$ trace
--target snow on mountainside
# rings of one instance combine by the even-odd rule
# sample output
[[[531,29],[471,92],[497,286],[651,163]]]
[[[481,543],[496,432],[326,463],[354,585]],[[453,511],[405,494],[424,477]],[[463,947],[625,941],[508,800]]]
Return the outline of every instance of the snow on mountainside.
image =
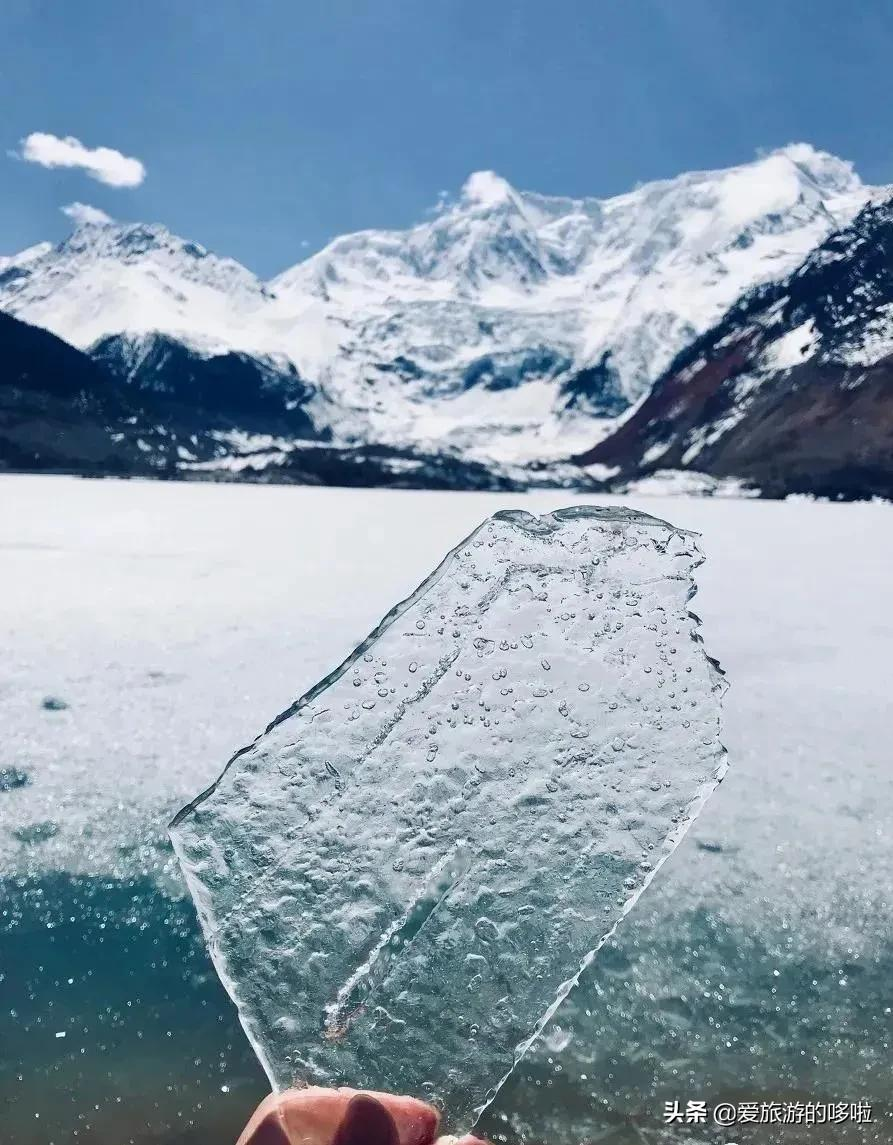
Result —
[[[850,221],[869,195],[848,163],[799,143],[734,169],[683,175],[607,199],[567,199],[517,191],[492,172],[471,175],[458,200],[406,231],[368,231],[338,238],[323,250],[265,284],[239,265],[155,226],[83,225],[56,248],[34,250],[0,265],[0,307],[83,348],[120,335],[119,358],[133,358],[127,344],[155,334],[179,341],[200,357],[236,353],[286,360],[315,392],[315,431],[330,430],[336,440],[459,449],[470,455],[507,461],[564,455],[591,444],[619,412],[642,396],[678,352],[716,321],[744,290],[789,273],[828,233]]]
[[[41,242],[12,256],[0,256],[0,275],[10,266],[22,267],[35,260],[42,257],[52,251],[53,245],[48,242]]]
[[[692,469],[719,479],[737,478],[749,481],[771,496],[804,491],[836,497],[893,496],[893,194],[888,193],[865,206],[850,226],[829,236],[789,277],[754,289],[728,310],[719,323],[681,353],[645,399],[606,439],[576,459],[580,464],[613,468],[615,477],[640,480],[665,469]]]
[[[224,351],[250,339],[254,321],[270,297],[262,283],[249,271],[233,260],[219,258],[197,245],[178,238],[160,226],[87,223],[80,226],[58,246],[42,249],[37,256],[11,260],[0,275],[0,300],[5,310],[34,324],[44,326],[76,346],[86,348],[105,335],[126,332],[134,335],[158,331],[176,337],[204,351]]]

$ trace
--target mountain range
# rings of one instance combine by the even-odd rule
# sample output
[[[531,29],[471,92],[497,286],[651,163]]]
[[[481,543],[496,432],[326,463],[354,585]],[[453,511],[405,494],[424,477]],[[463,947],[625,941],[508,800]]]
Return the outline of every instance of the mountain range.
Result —
[[[858,287],[873,243],[886,239],[887,194],[862,184],[848,162],[798,143],[728,170],[685,174],[606,199],[569,199],[518,191],[491,171],[472,174],[458,197],[409,230],[349,234],[268,281],[157,224],[84,223],[56,247],[45,243],[0,260],[0,309],[19,322],[0,324],[0,464],[16,468],[148,472],[162,475],[501,488],[542,482],[600,488],[668,469],[693,469],[718,479],[740,478],[773,495],[793,489],[853,496],[882,491],[875,455],[851,468],[857,452],[830,443],[863,424],[870,411],[847,398],[870,344],[884,362],[885,254],[875,254],[872,301]],[[791,446],[791,436],[815,436],[814,389],[827,407],[822,446]],[[80,396],[64,421],[60,370],[69,372]],[[38,345],[41,330],[48,340],[22,385],[24,348]],[[831,310],[819,299],[833,264],[838,299]],[[95,445],[104,432],[108,460],[98,461]],[[87,426],[95,448],[78,457]],[[815,471],[815,452],[835,458]]]

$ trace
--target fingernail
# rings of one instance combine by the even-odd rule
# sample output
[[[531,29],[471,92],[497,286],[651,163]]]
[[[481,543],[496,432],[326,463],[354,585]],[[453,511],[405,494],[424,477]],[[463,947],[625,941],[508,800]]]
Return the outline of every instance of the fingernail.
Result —
[[[276,1110],[272,1110],[256,1128],[246,1145],[290,1145],[290,1139]]]
[[[332,1141],[332,1145],[399,1145],[397,1127],[392,1117],[385,1107],[376,1099],[366,1094],[356,1094],[349,1103],[343,1119]]]

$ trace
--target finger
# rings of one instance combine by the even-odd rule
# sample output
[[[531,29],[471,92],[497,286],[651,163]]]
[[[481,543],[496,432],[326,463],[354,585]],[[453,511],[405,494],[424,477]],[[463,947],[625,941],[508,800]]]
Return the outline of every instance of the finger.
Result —
[[[287,1132],[282,1121],[279,1095],[271,1094],[258,1106],[238,1140],[237,1145],[290,1145]]]
[[[369,1091],[308,1087],[270,1096],[259,1106],[239,1140],[238,1145],[365,1145],[366,1138],[358,1136],[366,1123],[374,1138],[368,1145],[433,1145],[439,1117],[432,1107],[413,1098]],[[339,1140],[337,1136],[346,1118],[348,1133],[354,1136]],[[352,1107],[352,1103],[358,1096],[364,1099]]]

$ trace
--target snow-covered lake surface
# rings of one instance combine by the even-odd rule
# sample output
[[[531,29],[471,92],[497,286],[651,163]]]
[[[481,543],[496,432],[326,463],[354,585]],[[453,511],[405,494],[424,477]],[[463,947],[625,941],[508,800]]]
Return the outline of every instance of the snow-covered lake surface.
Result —
[[[732,684],[725,705],[730,772],[692,830],[553,1027],[541,1050],[509,1085],[496,1109],[558,1139],[569,1122],[614,1125],[612,1140],[658,1140],[622,1134],[659,1129],[662,1097],[699,1098],[736,1088],[742,1101],[772,1091],[879,1101],[890,1088],[891,879],[893,872],[890,663],[893,644],[889,581],[893,558],[893,510],[884,505],[639,497],[625,502],[702,534],[706,556],[694,605],[709,652],[720,660]],[[556,491],[514,496],[106,481],[6,476],[0,479],[3,661],[0,697],[5,773],[29,779],[0,793],[0,872],[46,879],[52,872],[132,879],[147,875],[172,895],[180,892],[163,833],[170,814],[215,778],[230,754],[346,655],[393,603],[407,595],[451,547],[492,511],[508,506],[541,513],[579,500],[615,504],[620,498],[574,498]]]

